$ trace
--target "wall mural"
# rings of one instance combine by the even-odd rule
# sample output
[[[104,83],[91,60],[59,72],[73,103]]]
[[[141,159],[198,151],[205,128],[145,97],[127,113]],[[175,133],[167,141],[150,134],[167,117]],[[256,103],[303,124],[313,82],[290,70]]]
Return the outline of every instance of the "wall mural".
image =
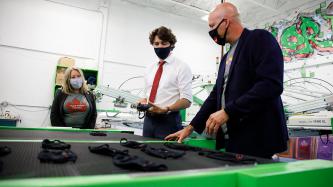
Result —
[[[284,61],[289,69],[284,74],[284,91],[282,95],[284,106],[287,111],[292,113],[293,106],[306,106],[305,103],[323,98],[329,95],[333,94],[333,76],[331,68],[332,65],[328,63],[323,63],[323,60],[332,59],[333,55],[333,0],[323,0],[323,2],[316,6],[305,10],[296,11],[286,19],[274,22],[265,26],[276,38],[280,45],[283,53]],[[313,66],[317,62],[322,65]]]
[[[320,4],[319,8],[312,12],[308,13],[299,13],[293,20],[289,21],[283,20],[266,26],[266,29],[270,31],[274,35],[278,41],[282,49],[285,62],[289,62],[297,60],[309,58],[315,55],[324,55],[333,54],[333,1],[326,1]]]

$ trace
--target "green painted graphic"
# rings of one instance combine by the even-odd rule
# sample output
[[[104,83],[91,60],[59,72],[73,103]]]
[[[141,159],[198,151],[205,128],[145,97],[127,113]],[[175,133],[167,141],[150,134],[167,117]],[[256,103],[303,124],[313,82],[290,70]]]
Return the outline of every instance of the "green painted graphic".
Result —
[[[320,54],[321,55],[325,55],[333,53],[333,42],[332,38],[333,32],[332,33],[333,27],[332,21],[333,16],[331,14],[332,2],[326,7],[321,7],[325,4],[322,3],[319,9],[311,13],[298,14],[294,21],[282,21],[269,26],[268,29],[278,41],[282,49],[285,62],[289,62],[295,59],[301,59],[308,58],[314,55]]]

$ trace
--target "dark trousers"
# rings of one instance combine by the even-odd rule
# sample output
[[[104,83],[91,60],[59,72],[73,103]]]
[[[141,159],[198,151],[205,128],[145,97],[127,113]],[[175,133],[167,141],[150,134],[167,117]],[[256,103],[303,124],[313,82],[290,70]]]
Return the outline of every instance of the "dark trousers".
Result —
[[[143,134],[144,137],[149,137],[154,138],[163,139],[168,135],[176,132],[182,129],[181,121],[181,117],[179,112],[172,112],[174,113],[166,114],[152,114],[146,113],[146,115],[144,119]]]

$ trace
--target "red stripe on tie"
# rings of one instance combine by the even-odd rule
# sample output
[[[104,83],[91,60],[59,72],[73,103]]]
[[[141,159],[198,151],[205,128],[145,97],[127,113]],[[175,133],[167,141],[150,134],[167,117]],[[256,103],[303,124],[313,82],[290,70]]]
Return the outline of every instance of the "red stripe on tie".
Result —
[[[165,61],[160,61],[159,66],[156,72],[153,83],[149,98],[149,101],[153,103],[155,102],[155,98],[156,98],[157,91],[159,84],[160,79],[163,71],[163,66],[165,63]]]

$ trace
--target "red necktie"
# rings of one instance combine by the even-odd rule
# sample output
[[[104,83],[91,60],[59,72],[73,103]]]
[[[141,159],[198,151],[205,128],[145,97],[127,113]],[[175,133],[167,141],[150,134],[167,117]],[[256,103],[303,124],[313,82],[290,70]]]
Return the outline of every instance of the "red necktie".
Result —
[[[159,86],[159,82],[163,71],[163,66],[165,63],[165,61],[160,61],[159,66],[156,72],[153,83],[149,98],[149,101],[154,103],[155,101],[156,96],[158,87]]]

